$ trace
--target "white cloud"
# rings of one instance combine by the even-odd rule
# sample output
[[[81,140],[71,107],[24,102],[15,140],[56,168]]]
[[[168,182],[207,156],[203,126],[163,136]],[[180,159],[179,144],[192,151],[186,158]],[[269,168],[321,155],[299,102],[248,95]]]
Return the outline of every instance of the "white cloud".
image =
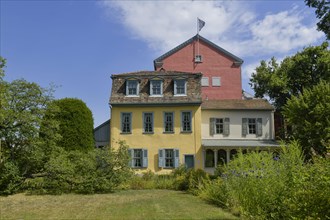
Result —
[[[258,9],[258,12],[251,7],[252,2],[236,1],[124,1],[104,1],[103,4],[112,17],[117,17],[122,24],[130,31],[130,35],[135,37],[144,41],[160,55],[178,45],[196,34],[196,18],[198,17],[205,21],[206,25],[201,32],[202,35],[225,49],[244,59],[268,59],[272,56],[282,57],[299,49],[310,44],[316,43],[325,37],[323,33],[316,31],[315,20],[314,15],[310,16],[311,13],[306,14],[306,6],[302,3],[303,6],[295,6],[288,10],[275,11],[270,7],[268,11]],[[249,78],[251,73],[256,66],[256,62],[252,63],[245,63],[245,76]],[[118,13],[113,14],[114,11]]]

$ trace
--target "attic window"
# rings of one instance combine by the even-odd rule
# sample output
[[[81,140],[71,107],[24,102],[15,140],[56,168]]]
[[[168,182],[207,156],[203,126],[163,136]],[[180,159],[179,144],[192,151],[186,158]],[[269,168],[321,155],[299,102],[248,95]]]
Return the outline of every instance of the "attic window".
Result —
[[[201,63],[202,61],[202,55],[196,55],[195,58],[195,63]]]

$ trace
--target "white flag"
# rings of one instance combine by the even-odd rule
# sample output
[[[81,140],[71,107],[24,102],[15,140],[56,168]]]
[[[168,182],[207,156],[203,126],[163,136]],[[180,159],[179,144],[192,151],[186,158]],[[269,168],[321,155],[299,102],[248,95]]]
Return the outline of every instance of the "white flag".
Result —
[[[198,28],[198,32],[205,26],[205,22],[202,20],[198,18],[197,17]]]

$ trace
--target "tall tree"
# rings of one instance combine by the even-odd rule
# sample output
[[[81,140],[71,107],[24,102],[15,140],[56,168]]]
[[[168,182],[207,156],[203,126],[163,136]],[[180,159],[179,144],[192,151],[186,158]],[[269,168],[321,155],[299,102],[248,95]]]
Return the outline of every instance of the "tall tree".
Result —
[[[288,98],[289,98],[293,95],[297,95],[303,93],[305,88],[309,88],[319,83],[321,79],[330,82],[330,52],[328,48],[329,44],[326,42],[319,46],[310,46],[290,57],[286,57],[279,65],[274,57],[269,61],[261,61],[260,66],[257,67],[250,80],[250,86],[254,89],[256,97],[269,98],[274,104],[277,110],[280,110],[285,104]]]
[[[319,31],[323,31],[326,35],[327,39],[330,40],[330,4],[329,0],[305,0],[306,5],[307,5],[310,7],[316,8],[315,14],[319,21],[317,24],[318,28]]]
[[[321,81],[319,84],[310,89],[306,89],[303,94],[299,94],[298,96],[293,96],[288,100],[286,105],[285,105],[283,113],[289,125],[293,126],[293,138],[299,140],[307,157],[310,158],[312,150],[316,153],[324,156],[330,149],[330,82]]]
[[[29,82],[23,79],[10,82],[2,81],[1,86],[2,95],[1,96],[1,110],[0,132],[2,157],[7,158],[11,161],[15,161],[19,165],[22,175],[29,175],[37,164],[37,160],[42,160],[43,154],[40,148],[42,141],[39,137],[39,130],[48,105],[53,100],[52,89],[42,88],[38,84]]]
[[[59,110],[57,114],[55,114],[55,119],[59,122],[60,128],[60,132],[62,139],[58,142],[58,146],[65,148],[67,150],[79,150],[83,151],[92,149],[94,148],[93,125],[93,118],[92,113],[85,103],[79,99],[71,98],[63,98],[65,99],[56,100],[53,104],[57,106]]]

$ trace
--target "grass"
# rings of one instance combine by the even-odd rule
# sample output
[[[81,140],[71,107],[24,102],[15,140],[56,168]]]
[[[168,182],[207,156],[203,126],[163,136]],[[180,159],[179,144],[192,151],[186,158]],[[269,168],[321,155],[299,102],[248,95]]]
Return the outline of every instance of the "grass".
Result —
[[[37,196],[33,195],[18,194],[6,197],[0,197],[0,219],[22,219],[26,220],[31,219],[107,219],[237,219],[232,215],[224,211],[217,207],[206,203],[197,197],[179,191],[161,190],[128,190],[126,191],[121,191],[111,194],[80,195],[70,194],[56,196],[48,195]]]

